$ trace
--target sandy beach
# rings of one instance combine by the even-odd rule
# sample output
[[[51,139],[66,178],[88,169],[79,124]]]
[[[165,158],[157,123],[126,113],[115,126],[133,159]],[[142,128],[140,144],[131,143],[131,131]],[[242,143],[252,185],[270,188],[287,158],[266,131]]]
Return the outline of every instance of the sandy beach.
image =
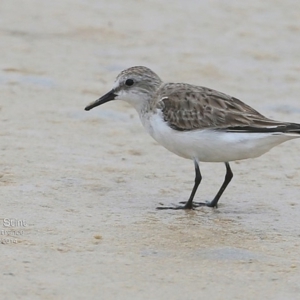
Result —
[[[115,78],[123,69],[136,65],[143,65],[152,69],[165,81],[190,83],[209,87],[239,98],[270,118],[300,123],[300,2],[294,1],[208,1],[158,1],[130,0],[126,1],[82,0],[43,1],[37,0],[1,0],[0,5],[0,89],[1,93],[0,108],[0,204],[1,273],[0,299],[268,299],[300,299],[300,161],[299,157],[300,139],[280,145],[260,158],[231,163],[234,178],[221,199],[218,209],[202,208],[191,211],[157,211],[156,206],[187,200],[194,182],[193,162],[176,156],[157,144],[144,130],[135,110],[122,102],[115,101],[86,112],[84,107],[110,90]],[[203,180],[196,196],[195,201],[211,200],[222,183],[225,173],[224,164],[201,163]]]

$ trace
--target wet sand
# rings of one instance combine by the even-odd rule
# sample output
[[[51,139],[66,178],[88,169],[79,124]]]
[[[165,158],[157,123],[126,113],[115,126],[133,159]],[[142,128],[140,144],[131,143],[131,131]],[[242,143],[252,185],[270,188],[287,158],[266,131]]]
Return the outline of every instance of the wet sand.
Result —
[[[155,206],[179,202],[188,198],[194,179],[193,162],[178,157],[161,147],[145,133],[135,111],[123,102],[112,102],[88,112],[83,111],[86,105],[108,91],[120,71],[135,64],[149,66],[166,81],[188,82],[213,88],[241,99],[269,117],[285,121],[300,122],[300,34],[299,3],[295,1],[253,1],[249,4],[238,1],[193,1],[187,5],[180,1],[165,2],[155,1],[69,1],[51,2],[28,0],[18,1],[2,0],[0,4],[1,18],[0,23],[1,49],[0,89],[1,155],[0,165],[1,213],[0,217],[1,277],[0,298],[7,299],[287,299],[300,299],[300,224],[300,180],[299,139],[279,146],[258,159],[232,163],[234,178],[222,198],[218,209],[202,208],[192,211],[157,211]],[[221,164],[201,164],[203,179],[195,200],[211,200],[224,179],[225,167]]]

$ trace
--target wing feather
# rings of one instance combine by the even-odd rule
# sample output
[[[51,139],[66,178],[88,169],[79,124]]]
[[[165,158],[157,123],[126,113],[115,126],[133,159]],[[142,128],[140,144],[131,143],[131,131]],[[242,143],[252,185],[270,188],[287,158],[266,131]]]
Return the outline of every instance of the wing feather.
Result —
[[[238,99],[217,91],[208,88],[179,83],[169,83],[161,87],[157,96],[158,101],[155,106],[162,111],[164,119],[169,125],[172,128],[179,131],[186,131],[209,128],[212,129],[226,130],[226,128],[236,128],[236,130],[250,130],[250,128],[261,128],[281,126],[286,123],[275,121],[267,118],[248,105]]]

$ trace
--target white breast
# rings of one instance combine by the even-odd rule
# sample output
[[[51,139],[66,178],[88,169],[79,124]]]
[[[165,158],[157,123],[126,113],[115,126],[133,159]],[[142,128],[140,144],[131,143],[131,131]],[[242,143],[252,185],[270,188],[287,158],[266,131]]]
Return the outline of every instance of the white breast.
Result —
[[[265,133],[227,132],[208,129],[188,131],[182,131],[172,130],[163,119],[161,112],[154,114],[149,113],[141,116],[142,123],[149,134],[160,144],[172,152],[182,157],[189,159],[197,159],[204,162],[226,162],[250,158],[254,158],[260,156],[268,151],[275,146],[286,141],[298,137],[281,134]]]

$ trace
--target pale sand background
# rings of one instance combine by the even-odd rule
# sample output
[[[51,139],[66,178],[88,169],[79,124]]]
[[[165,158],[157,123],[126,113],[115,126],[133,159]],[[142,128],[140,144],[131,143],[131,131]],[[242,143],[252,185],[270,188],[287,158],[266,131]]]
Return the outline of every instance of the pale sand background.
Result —
[[[292,141],[280,146],[261,158],[232,164],[234,179],[222,198],[219,209],[202,208],[191,212],[154,210],[159,203],[170,204],[187,199],[193,185],[194,173],[192,162],[175,156],[156,144],[144,131],[134,110],[123,103],[111,103],[89,112],[83,111],[86,105],[109,90],[116,76],[122,69],[135,65],[147,65],[167,81],[183,81],[211,87],[240,98],[270,117],[300,123],[300,1],[190,1],[82,1],[1,0],[0,5],[0,85],[1,159],[0,163],[1,203],[1,272],[0,299],[296,299],[300,299],[300,157],[300,141]],[[197,193],[197,200],[212,199],[223,180],[225,171],[223,164],[202,164],[203,182]],[[5,228],[2,224],[5,218],[23,220],[27,227]],[[19,237],[5,235],[4,229],[22,233]]]

